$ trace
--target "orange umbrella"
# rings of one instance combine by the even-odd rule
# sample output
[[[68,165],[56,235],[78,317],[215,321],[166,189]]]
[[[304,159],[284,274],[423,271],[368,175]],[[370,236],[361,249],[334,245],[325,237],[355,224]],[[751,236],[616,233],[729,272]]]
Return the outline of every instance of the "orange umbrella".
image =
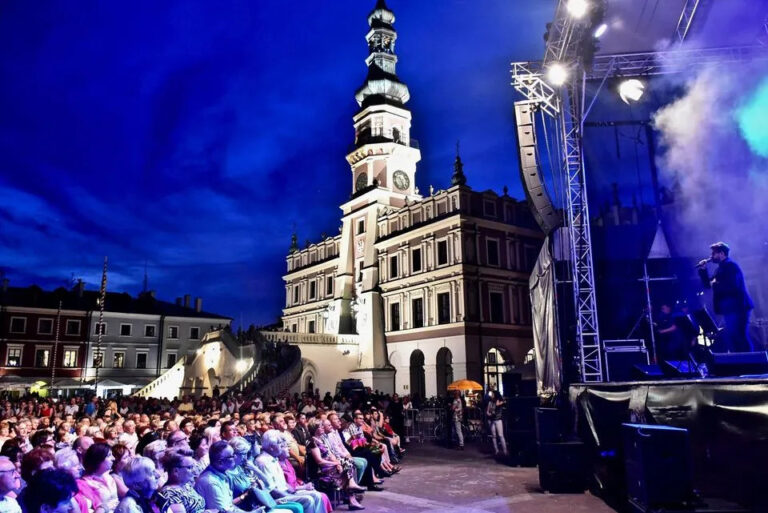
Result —
[[[483,390],[483,386],[474,381],[465,379],[463,380],[459,380],[452,383],[447,387],[448,390],[471,391],[479,391]]]

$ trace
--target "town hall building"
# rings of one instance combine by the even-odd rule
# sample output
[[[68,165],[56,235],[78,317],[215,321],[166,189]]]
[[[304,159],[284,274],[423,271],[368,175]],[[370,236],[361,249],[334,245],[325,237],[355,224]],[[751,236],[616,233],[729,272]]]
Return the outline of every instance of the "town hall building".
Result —
[[[286,298],[282,319],[286,339],[291,342],[314,341],[324,350],[305,351],[309,344],[301,344],[307,370],[304,383],[322,384],[321,390],[330,390],[338,379],[355,377],[377,390],[430,397],[444,394],[450,381],[465,378],[500,386],[502,373],[523,363],[533,346],[528,281],[544,237],[533,218],[528,205],[504,193],[473,191],[468,184],[458,151],[449,188],[422,195],[416,185],[417,165],[422,155],[411,135],[412,112],[406,107],[411,92],[397,74],[395,16],[383,0],[379,0],[369,16],[367,79],[354,95],[360,108],[353,118],[355,148],[345,157],[350,167],[350,199],[340,206],[342,213],[340,233],[299,249],[294,236],[284,277]]]

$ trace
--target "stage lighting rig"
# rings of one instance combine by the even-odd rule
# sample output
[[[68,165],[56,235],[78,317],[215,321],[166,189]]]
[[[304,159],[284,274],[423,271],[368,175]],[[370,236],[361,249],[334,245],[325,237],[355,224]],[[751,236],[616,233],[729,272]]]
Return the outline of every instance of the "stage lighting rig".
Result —
[[[557,62],[550,65],[547,70],[547,81],[552,85],[558,87],[563,85],[566,81],[568,77],[568,71],[566,67],[562,64]]]
[[[569,0],[567,4],[567,9],[570,15],[578,19],[584,17],[587,13],[590,6],[588,0]]]
[[[620,82],[618,90],[620,98],[628,105],[632,103],[640,100],[644,93],[645,85],[639,79],[627,79]]]
[[[601,23],[595,30],[593,34],[594,38],[600,39],[599,38],[607,31],[608,27],[609,26],[605,23]]]

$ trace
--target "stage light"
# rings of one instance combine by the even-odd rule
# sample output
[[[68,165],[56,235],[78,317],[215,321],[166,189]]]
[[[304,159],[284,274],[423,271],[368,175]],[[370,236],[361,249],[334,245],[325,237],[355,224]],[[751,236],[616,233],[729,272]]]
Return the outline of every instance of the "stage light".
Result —
[[[606,32],[608,28],[608,24],[602,23],[604,24],[599,25],[594,32],[593,35],[595,38],[599,38]]]
[[[619,94],[621,98],[626,104],[630,104],[632,102],[637,102],[642,96],[644,92],[644,85],[639,79],[629,79],[621,82],[619,86]]]
[[[569,0],[567,4],[567,9],[571,16],[575,18],[582,18],[586,13],[589,7],[589,3],[585,0]]]
[[[547,71],[547,79],[549,83],[555,86],[560,86],[564,84],[567,79],[568,75],[568,71],[561,63],[555,63],[550,65]]]

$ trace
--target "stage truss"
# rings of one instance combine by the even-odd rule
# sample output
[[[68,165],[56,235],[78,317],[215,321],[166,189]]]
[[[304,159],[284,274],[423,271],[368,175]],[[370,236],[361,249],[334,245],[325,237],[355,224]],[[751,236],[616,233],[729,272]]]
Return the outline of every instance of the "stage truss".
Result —
[[[686,0],[674,34],[677,44],[667,51],[596,55],[589,70],[585,69],[577,52],[577,44],[584,36],[587,28],[567,13],[567,0],[559,0],[551,26],[543,61],[511,63],[512,86],[524,97],[553,119],[561,133],[562,155],[561,168],[566,192],[565,217],[569,234],[572,282],[576,320],[576,339],[578,346],[580,377],[584,383],[603,382],[603,353],[599,335],[598,318],[586,178],[583,155],[583,125],[592,105],[608,79],[614,77],[641,77],[689,71],[708,64],[734,64],[757,58],[768,58],[765,45],[720,48],[682,49],[678,46],[688,36],[700,0]],[[554,88],[544,80],[544,74],[548,66],[555,62],[569,65],[569,79],[562,87]],[[589,105],[586,106],[586,82],[601,80]]]

